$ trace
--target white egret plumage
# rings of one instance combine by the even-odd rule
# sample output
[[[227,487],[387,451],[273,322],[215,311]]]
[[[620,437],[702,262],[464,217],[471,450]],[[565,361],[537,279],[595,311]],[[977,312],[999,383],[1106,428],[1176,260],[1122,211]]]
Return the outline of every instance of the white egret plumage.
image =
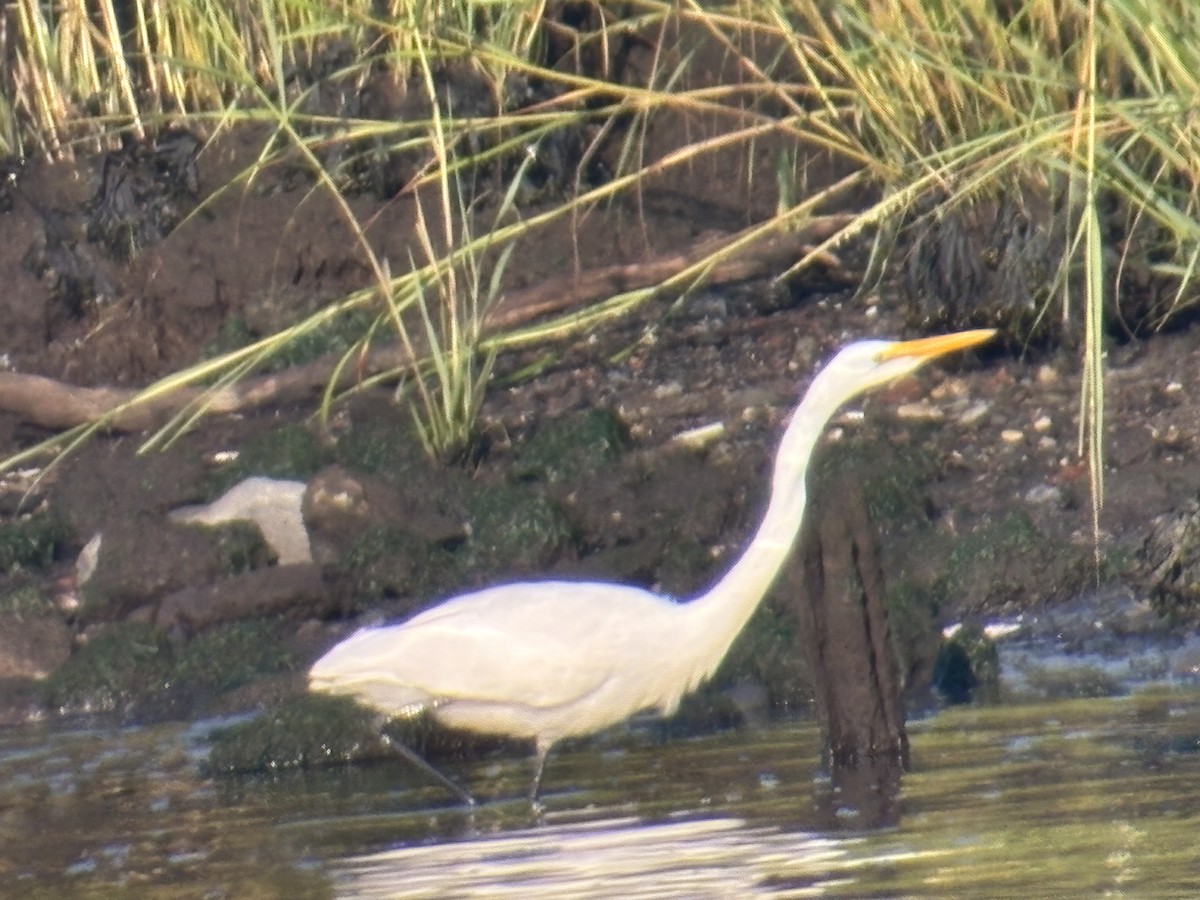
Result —
[[[592,733],[646,709],[670,715],[683,697],[711,676],[779,573],[798,535],[806,502],[805,477],[811,455],[826,423],[845,402],[869,389],[906,374],[935,357],[987,341],[994,331],[978,330],[908,341],[860,341],[844,347],[817,376],[792,416],[777,454],[767,512],[744,553],[707,592],[683,603],[636,587],[602,582],[536,581],[504,584],[449,599],[399,624],[362,629],[332,648],[310,669],[310,685],[313,690],[350,695],[391,717],[428,710],[443,725],[478,732],[534,740],[537,760],[529,798],[536,803],[547,754],[561,739]],[[447,781],[465,799],[466,793]]]

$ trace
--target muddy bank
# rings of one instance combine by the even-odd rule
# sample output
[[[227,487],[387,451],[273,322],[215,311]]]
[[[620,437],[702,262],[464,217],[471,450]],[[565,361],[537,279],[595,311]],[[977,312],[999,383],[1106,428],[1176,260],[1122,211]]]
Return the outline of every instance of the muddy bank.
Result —
[[[236,416],[211,416],[163,453],[137,454],[142,434],[101,435],[38,481],[32,472],[10,475],[0,496],[0,603],[5,719],[103,711],[133,718],[258,707],[299,691],[299,674],[324,647],[361,622],[400,618],[436,599],[495,581],[542,574],[622,580],[683,597],[703,589],[737,555],[764,506],[769,465],[783,422],[816,367],[849,339],[907,334],[909,313],[889,297],[856,297],[843,277],[778,283],[756,278],[646,305],[593,335],[499,356],[481,412],[480,440],[465,460],[434,462],[420,449],[407,404],[389,387],[373,388],[338,406],[329,423],[314,421],[311,394]],[[1086,467],[1077,459],[1078,361],[1073,351],[998,346],[882,391],[839,418],[827,436],[813,485],[848,475],[861,483],[881,549],[891,624],[910,704],[927,703],[943,625],[1037,611],[1085,596],[1098,585],[1125,589],[1162,631],[1185,632],[1192,617],[1190,524],[1200,481],[1200,369],[1195,334],[1184,330],[1111,346],[1107,410],[1107,485],[1096,553]],[[337,212],[286,180],[179,218],[156,206],[160,229],[138,253],[121,256],[89,226],[116,162],[86,159],[74,169],[31,166],[4,216],[13,236],[0,267],[13,289],[3,300],[10,327],[0,339],[7,366],[81,385],[137,385],[199,358],[233,336],[257,337],[370,280]],[[686,253],[714,227],[737,228],[734,206],[766,202],[712,177],[686,198],[672,180],[648,185],[642,201],[520,249],[514,286],[651,258],[665,247]],[[808,661],[798,654],[797,577],[787,576],[738,643],[713,687],[678,720],[708,727],[768,710],[806,710],[813,693]],[[212,503],[245,478],[272,478],[290,501],[307,557],[243,520],[208,526],[181,520],[179,509]],[[246,134],[205,149],[183,146],[171,192],[153,180],[145,190],[188,207],[231,176],[252,145]],[[356,215],[373,222],[381,251],[400,259],[411,228],[412,207],[364,195],[354,199]],[[14,413],[0,413],[0,453],[13,453],[48,435]],[[335,351],[347,337],[337,331],[306,353]],[[843,276],[862,250],[845,252]]]
[[[683,597],[701,589],[736,556],[763,507],[768,469],[781,424],[814,364],[847,335],[879,330],[878,316],[830,301],[756,310],[757,285],[676,320],[659,342],[636,342],[647,322],[562,350],[561,363],[522,384],[503,383],[528,360],[503,360],[485,407],[486,448],[469,467],[432,463],[412,435],[406,409],[383,391],[344,406],[332,434],[313,425],[303,408],[259,417],[211,421],[164,453],[140,457],[131,438],[99,439],[37,486],[30,518],[16,508],[17,493],[6,494],[12,521],[3,595],[12,634],[8,717],[102,711],[137,717],[253,707],[299,690],[299,672],[328,644],[359,622],[401,618],[436,598],[503,579],[542,574],[595,577],[642,584]],[[852,411],[829,431],[814,487],[849,470],[863,483],[885,561],[890,617],[910,698],[927,695],[942,624],[1043,610],[1086,594],[1096,583],[1127,586],[1134,601],[1148,599],[1142,559],[1151,521],[1173,509],[1174,492],[1193,475],[1179,437],[1195,384],[1180,383],[1171,370],[1190,355],[1188,335],[1173,335],[1129,357],[1113,378],[1113,408],[1137,411],[1136,430],[1113,421],[1110,448],[1128,461],[1111,475],[1100,570],[1093,563],[1085,473],[1071,453],[1073,380],[1068,360],[1019,360],[1004,354],[942,367],[867,400],[863,419]],[[708,696],[684,713],[683,722],[731,722],[746,714],[729,686],[755,684],[768,709],[805,709],[812,689],[806,661],[796,655],[795,578],[787,576],[742,637]],[[254,526],[183,524],[171,510],[212,501],[250,474],[297,483],[308,491],[299,512],[311,543],[312,562],[278,565],[279,553]],[[79,551],[98,533],[103,535],[94,570],[81,587],[75,568]],[[1156,391],[1175,406],[1147,415],[1136,403]],[[722,429],[700,445],[671,439],[716,423]],[[1175,427],[1169,441],[1145,427],[1160,415]],[[213,660],[211,673],[188,671],[196,657]],[[606,362],[616,348],[633,346],[620,364]]]

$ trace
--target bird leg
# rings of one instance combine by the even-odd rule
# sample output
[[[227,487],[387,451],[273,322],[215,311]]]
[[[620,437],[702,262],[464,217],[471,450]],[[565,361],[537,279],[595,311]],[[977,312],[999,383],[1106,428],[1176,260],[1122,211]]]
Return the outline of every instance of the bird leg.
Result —
[[[536,751],[534,776],[529,791],[528,798],[531,806],[536,813],[540,813],[543,808],[539,798],[541,781],[550,747],[538,746]]]
[[[474,807],[476,802],[472,795],[448,778],[417,753],[402,742],[394,740],[387,735],[381,733],[381,737],[384,743],[416,767],[452,792],[467,806]]]

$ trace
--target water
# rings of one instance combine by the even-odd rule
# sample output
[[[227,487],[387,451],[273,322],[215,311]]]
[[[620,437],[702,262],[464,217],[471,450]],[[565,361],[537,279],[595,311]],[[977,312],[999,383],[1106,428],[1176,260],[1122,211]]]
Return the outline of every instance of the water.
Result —
[[[818,737],[811,724],[783,722],[758,730],[658,743],[638,732],[581,744],[550,758],[544,821],[536,822],[521,798],[529,775],[528,761],[505,757],[465,762],[456,771],[485,802],[472,814],[448,805],[447,797],[399,763],[248,780],[202,779],[197,766],[206,749],[207,726],[65,731],[46,728],[0,734],[0,890],[13,897],[739,897],[761,895],[809,897],[1193,896],[1200,891],[1200,689],[1156,686],[1126,696],[945,711],[910,726],[913,767],[902,780],[898,826],[861,830],[856,809],[843,803],[816,768]]]

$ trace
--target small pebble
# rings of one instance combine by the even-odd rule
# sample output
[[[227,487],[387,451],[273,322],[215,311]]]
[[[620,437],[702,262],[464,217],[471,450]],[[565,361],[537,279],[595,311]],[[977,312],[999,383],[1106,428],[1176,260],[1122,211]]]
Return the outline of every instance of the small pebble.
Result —
[[[1003,429],[1000,434],[1001,439],[1004,443],[1011,444],[1021,443],[1024,439],[1024,433],[1017,429]]]
[[[1163,446],[1169,449],[1183,449],[1185,442],[1184,437],[1182,432],[1176,424],[1170,423],[1165,430],[1161,431],[1157,429],[1152,430],[1152,437],[1156,440]]]
[[[1041,484],[1029,489],[1024,496],[1024,500],[1029,503],[1040,505],[1060,501],[1062,497],[1062,492],[1058,487],[1046,484]]]
[[[75,564],[75,576],[77,584],[81,586],[87,582],[93,575],[97,566],[102,540],[102,532],[96,532],[81,550]]]
[[[985,417],[990,410],[991,404],[984,401],[978,401],[966,409],[959,417],[960,424],[967,425],[974,425]]]
[[[904,420],[933,422],[942,420],[945,416],[941,409],[928,401],[916,401],[902,404],[895,409],[897,417]]]
[[[717,439],[725,435],[725,425],[721,422],[715,422],[678,433],[671,439],[674,444],[698,449],[707,446]]]
[[[1059,378],[1059,373],[1055,368],[1049,365],[1043,365],[1038,368],[1035,376],[1036,382],[1040,385],[1047,385],[1056,383]]]
[[[957,377],[948,377],[931,390],[929,395],[934,399],[952,398],[956,399],[966,397],[970,392],[970,385],[966,379]]]

